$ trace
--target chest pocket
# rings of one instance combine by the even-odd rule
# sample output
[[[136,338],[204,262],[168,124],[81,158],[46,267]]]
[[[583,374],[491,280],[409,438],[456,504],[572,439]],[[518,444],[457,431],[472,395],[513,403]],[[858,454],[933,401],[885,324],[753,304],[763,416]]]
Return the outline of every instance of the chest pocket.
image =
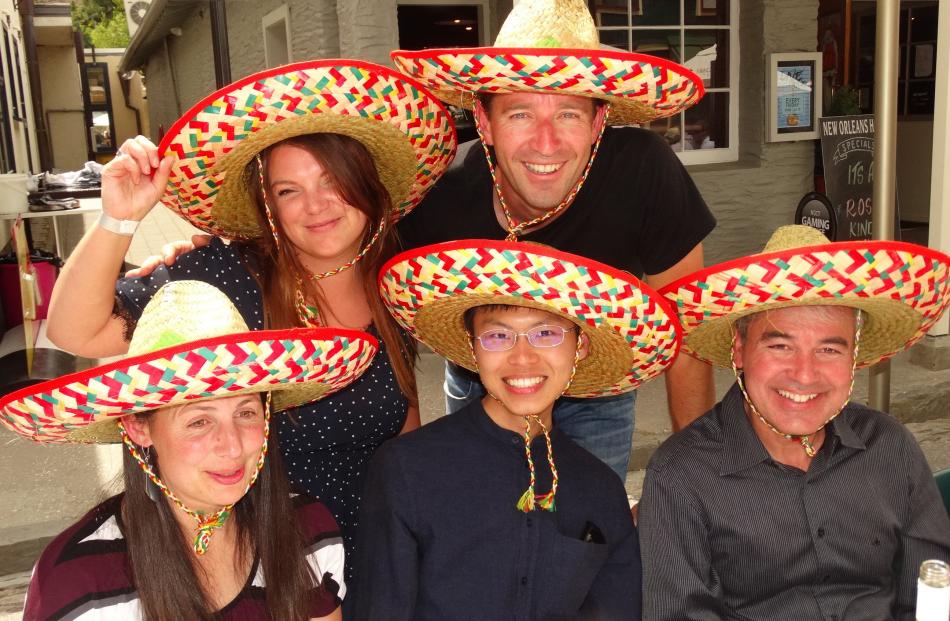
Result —
[[[577,613],[581,607],[596,577],[606,562],[610,550],[607,544],[588,542],[556,533],[553,537],[551,554],[545,555],[551,562],[545,567],[539,567],[538,575],[544,576],[544,586],[537,598],[538,608],[547,612],[540,618],[550,621],[565,619],[578,619]]]

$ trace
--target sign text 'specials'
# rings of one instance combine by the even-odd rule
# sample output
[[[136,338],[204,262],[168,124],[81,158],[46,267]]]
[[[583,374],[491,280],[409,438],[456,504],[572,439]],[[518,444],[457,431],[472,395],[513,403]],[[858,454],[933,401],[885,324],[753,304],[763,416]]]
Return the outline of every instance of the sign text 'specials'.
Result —
[[[821,118],[819,124],[826,192],[834,208],[838,226],[835,241],[870,239],[872,234],[872,206],[874,163],[873,157],[874,145],[874,115],[853,116]]]

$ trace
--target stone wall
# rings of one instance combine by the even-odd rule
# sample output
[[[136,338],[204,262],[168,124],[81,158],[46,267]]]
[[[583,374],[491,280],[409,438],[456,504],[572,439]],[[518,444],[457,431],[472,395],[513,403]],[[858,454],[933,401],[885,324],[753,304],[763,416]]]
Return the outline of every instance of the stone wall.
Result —
[[[340,53],[336,3],[331,0],[265,0],[253,3],[238,0],[227,4],[228,36],[232,79],[235,80],[266,68],[262,20],[264,16],[284,5],[288,7],[290,35],[291,61],[298,62],[316,58],[339,57]]]
[[[779,0],[743,0],[740,13],[739,161],[735,163],[690,167],[689,171],[718,220],[718,226],[704,243],[705,261],[707,265],[761,250],[773,230],[779,226],[792,223],[797,203],[804,194],[813,189],[814,141],[767,143],[766,102],[767,81],[766,70],[768,54],[778,52],[813,51],[816,39],[817,1],[787,2]]]
[[[214,65],[212,51],[210,17],[205,3],[201,3],[191,16],[180,24],[181,36],[167,35],[164,45],[160,45],[155,48],[145,67],[145,82],[148,94],[149,124],[152,138],[157,140],[161,129],[167,131],[179,116],[202,98],[215,90]],[[166,57],[165,45],[167,45],[168,57]]]

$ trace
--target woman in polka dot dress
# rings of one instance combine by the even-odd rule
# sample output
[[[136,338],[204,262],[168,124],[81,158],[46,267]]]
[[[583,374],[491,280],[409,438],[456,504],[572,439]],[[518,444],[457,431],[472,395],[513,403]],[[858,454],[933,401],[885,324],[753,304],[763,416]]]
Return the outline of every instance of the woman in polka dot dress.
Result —
[[[155,291],[170,280],[204,280],[228,294],[252,329],[316,325],[364,329],[378,337],[381,347],[369,370],[346,389],[323,400],[291,410],[276,421],[279,442],[292,484],[327,504],[342,528],[348,558],[352,555],[362,480],[370,457],[381,442],[420,425],[414,373],[415,347],[382,306],[374,280],[379,268],[397,249],[391,224],[414,207],[452,159],[456,147],[454,129],[444,108],[419,85],[385,67],[357,61],[324,60],[290,65],[249,76],[201,100],[173,126],[158,148],[142,136],[125,142],[118,155],[103,171],[103,214],[69,258],[54,291],[48,322],[48,336],[62,348],[89,357],[113,356],[126,351],[134,323]],[[136,225],[159,200],[214,237],[211,243],[144,277],[117,280]]]

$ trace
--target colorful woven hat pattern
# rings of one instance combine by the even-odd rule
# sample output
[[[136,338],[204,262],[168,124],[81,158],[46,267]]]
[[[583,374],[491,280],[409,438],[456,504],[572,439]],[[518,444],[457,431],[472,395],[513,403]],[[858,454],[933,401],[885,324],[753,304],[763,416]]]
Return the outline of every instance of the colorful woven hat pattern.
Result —
[[[609,123],[616,125],[636,124],[674,115],[698,102],[704,94],[703,81],[690,70],[673,62],[653,56],[601,48],[598,33],[586,4],[581,0],[521,0],[510,13],[492,47],[392,52],[392,59],[401,71],[419,80],[442,100],[454,106],[472,109],[475,93],[552,92],[603,99],[611,104]]]
[[[380,272],[379,284],[382,298],[398,322],[434,351],[458,364],[475,371],[470,342],[462,320],[467,309],[486,304],[506,304],[531,307],[562,314],[578,325],[590,339],[592,353],[578,364],[573,382],[565,394],[576,397],[592,397],[626,392],[661,373],[672,361],[679,349],[679,327],[666,302],[632,275],[590,260],[531,243],[482,240],[464,240],[419,248],[394,257]]]
[[[0,421],[16,433],[38,442],[120,442],[116,421],[123,415],[209,398],[272,390],[274,410],[282,410],[326,396],[355,380],[369,365],[379,346],[375,338],[360,331],[326,328],[249,331],[232,303],[213,286],[193,281],[177,281],[164,286],[144,309],[126,358],[105,365],[24,388],[0,398]]]
[[[267,233],[266,223],[261,223],[241,175],[248,163],[263,149],[286,138],[309,133],[340,133],[359,140],[371,153],[382,181],[393,200],[393,220],[402,217],[416,205],[453,159],[457,142],[453,123],[441,104],[414,81],[383,66],[353,60],[320,60],[293,64],[254,74],[216,91],[195,105],[174,124],[159,145],[159,153],[176,158],[162,202],[204,231],[227,238],[254,238]]]
[[[896,354],[919,340],[950,305],[950,257],[938,251],[909,243],[880,241],[829,242],[819,231],[799,225],[778,228],[763,253],[730,261],[698,271],[665,287],[661,291],[676,307],[685,333],[684,350],[694,356],[718,366],[730,367],[732,324],[742,316],[767,310],[802,305],[841,305],[866,311],[867,319],[862,329],[857,365],[861,367],[873,364]]]

